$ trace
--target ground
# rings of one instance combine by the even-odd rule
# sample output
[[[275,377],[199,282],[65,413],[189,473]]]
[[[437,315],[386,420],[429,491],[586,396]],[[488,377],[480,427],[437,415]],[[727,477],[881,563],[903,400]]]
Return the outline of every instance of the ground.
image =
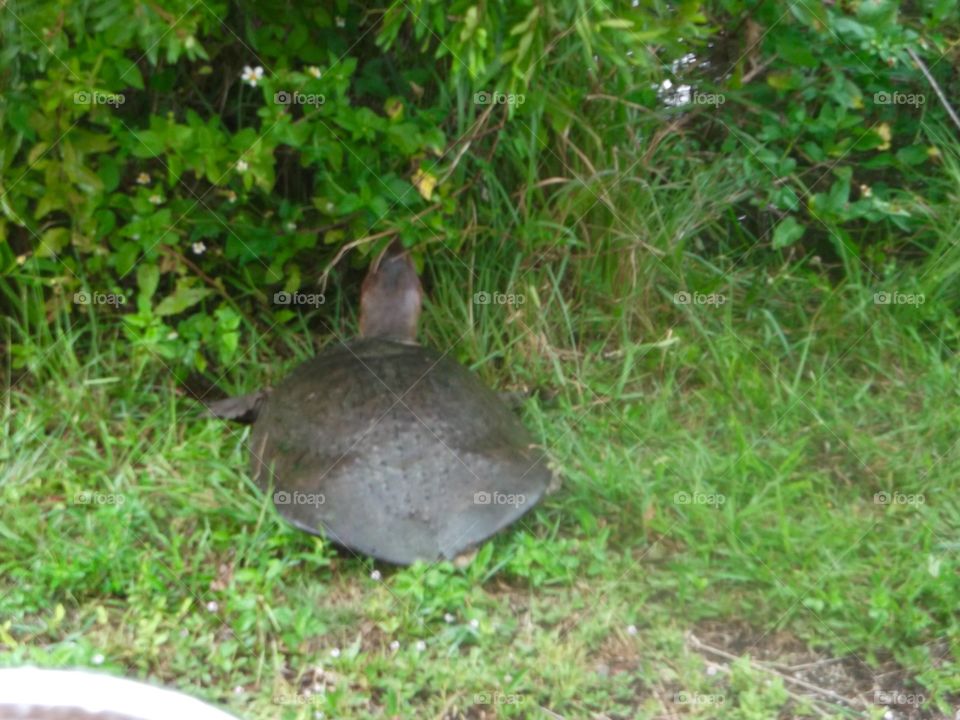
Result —
[[[950,717],[959,701],[957,544],[956,359],[924,331],[937,320],[908,308],[872,304],[866,288],[811,289],[788,274],[770,277],[768,295],[746,303],[735,281],[726,307],[681,305],[647,290],[619,301],[656,319],[644,324],[625,312],[605,337],[592,331],[590,312],[565,304],[557,277],[536,270],[527,285],[541,296],[540,307],[494,308],[452,352],[492,386],[526,396],[519,410],[564,482],[538,509],[482,547],[470,563],[393,568],[350,555],[285,524],[247,475],[246,429],[203,417],[190,383],[151,349],[126,342],[121,321],[54,315],[43,328],[18,325],[3,407],[0,544],[0,642],[3,664],[79,665],[166,684],[219,704],[246,718],[680,718]],[[221,394],[255,389],[279,378],[314,347],[270,342],[300,334],[276,328],[209,386]],[[421,339],[440,348],[458,322],[456,305],[433,301]],[[452,267],[433,267],[433,298],[442,298],[463,282]],[[504,328],[514,341],[499,346],[491,327]]]

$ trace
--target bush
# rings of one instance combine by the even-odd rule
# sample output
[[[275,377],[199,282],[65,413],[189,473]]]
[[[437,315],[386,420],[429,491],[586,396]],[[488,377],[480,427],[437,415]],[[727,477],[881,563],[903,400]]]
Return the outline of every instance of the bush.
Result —
[[[246,316],[268,307],[278,323],[319,304],[328,268],[349,256],[357,266],[394,236],[421,248],[437,245],[458,253],[465,242],[494,240],[512,229],[519,253],[592,238],[575,220],[624,230],[623,211],[599,200],[635,169],[654,184],[688,177],[706,161],[723,165],[741,188],[729,217],[713,219],[747,244],[778,250],[824,239],[842,257],[866,257],[876,226],[909,230],[919,226],[915,197],[938,158],[924,131],[942,112],[908,54],[910,47],[933,58],[949,44],[951,2],[935,2],[905,21],[891,4],[874,0],[853,7],[724,2],[706,12],[699,4],[453,3],[414,1],[387,7],[327,4],[107,0],[94,3],[8,2],[3,16],[2,179],[0,263],[6,294],[37,322],[52,308],[120,315],[128,338],[176,365],[199,368],[236,359]],[[924,105],[881,101],[896,94],[925,98]],[[291,297],[315,298],[306,309],[276,301]],[[24,302],[24,288],[41,289],[43,302]],[[942,78],[952,62],[930,63]]]

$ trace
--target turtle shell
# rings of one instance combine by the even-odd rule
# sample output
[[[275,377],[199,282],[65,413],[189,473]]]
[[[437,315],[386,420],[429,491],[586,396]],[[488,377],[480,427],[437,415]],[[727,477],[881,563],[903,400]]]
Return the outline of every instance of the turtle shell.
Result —
[[[367,337],[332,347],[297,368],[269,394],[255,423],[251,440],[253,475],[264,489],[272,487],[274,505],[287,520],[306,531],[324,534],[339,545],[398,565],[454,557],[516,520],[539,501],[552,477],[524,426],[488,387],[456,361],[426,347]]]

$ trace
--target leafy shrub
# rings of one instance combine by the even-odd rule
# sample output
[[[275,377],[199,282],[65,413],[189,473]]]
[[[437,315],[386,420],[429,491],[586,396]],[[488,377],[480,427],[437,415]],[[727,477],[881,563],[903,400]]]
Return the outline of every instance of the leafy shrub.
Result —
[[[576,220],[609,226],[624,225],[623,212],[598,200],[633,171],[671,182],[723,154],[742,191],[727,223],[736,230],[738,214],[763,247],[788,248],[817,231],[842,255],[862,256],[875,226],[916,229],[915,195],[938,158],[924,131],[942,113],[908,51],[924,53],[943,83],[950,62],[934,62],[957,32],[951,0],[929,3],[907,20],[884,0],[847,5],[723,2],[707,11],[697,3],[448,3],[420,0],[386,6],[173,0],[79,3],[9,1],[0,20],[5,41],[0,57],[3,90],[0,111],[0,267],[8,302],[24,299],[23,288],[42,288],[43,303],[30,301],[21,309],[39,323],[52,308],[120,316],[129,341],[174,365],[200,368],[236,360],[248,319],[266,307],[281,324],[323,301],[317,277],[351,247],[355,264],[396,236],[421,247],[442,246],[456,253],[467,240],[482,241],[511,226],[520,253],[591,237]],[[880,103],[878,93],[924,94],[925,104]],[[314,300],[305,307],[282,304],[297,293]],[[692,92],[694,102],[677,102],[676,90]]]

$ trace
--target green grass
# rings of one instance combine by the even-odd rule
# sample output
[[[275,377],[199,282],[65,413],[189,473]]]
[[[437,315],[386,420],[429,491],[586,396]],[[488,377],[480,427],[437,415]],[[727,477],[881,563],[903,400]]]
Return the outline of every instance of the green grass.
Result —
[[[956,329],[949,216],[931,216],[944,242],[927,263],[871,279],[863,268],[834,283],[802,262],[742,262],[698,249],[683,237],[714,241],[732,191],[719,174],[664,188],[630,188],[631,225],[604,234],[587,218],[550,254],[520,256],[509,242],[492,240],[511,228],[522,244],[571,223],[590,206],[587,188],[569,190],[569,218],[503,217],[471,256],[430,255],[426,273],[430,297],[421,338],[466,362],[496,388],[534,390],[522,411],[565,483],[525,520],[485,545],[470,566],[378,567],[287,526],[248,478],[245,430],[201,417],[194,397],[148,344],[129,344],[120,319],[96,310],[37,323],[27,311],[7,321],[8,347],[0,456],[0,664],[85,665],[161,682],[218,703],[247,718],[482,717],[649,718],[682,715],[715,718],[866,716],[856,693],[873,700],[873,689],[924,694],[929,718],[945,712],[960,690],[957,529],[960,525]],[[338,335],[352,332],[354,298],[339,296],[334,320],[322,311],[294,326],[274,328],[233,366],[208,373],[224,392],[247,391],[276,379],[333,336],[306,333],[327,323]],[[856,701],[850,711],[830,699],[817,703],[766,668],[842,657],[843,674],[811,681]],[[877,289],[923,292],[930,301],[920,306],[874,304]],[[522,293],[522,305],[476,305],[474,292]],[[678,291],[723,294],[722,305],[677,304]],[[878,492],[922,497],[923,503],[877,503]],[[741,658],[733,663],[697,645],[696,639]],[[267,316],[247,328],[262,332],[271,326]],[[23,309],[38,299],[12,293]]]

